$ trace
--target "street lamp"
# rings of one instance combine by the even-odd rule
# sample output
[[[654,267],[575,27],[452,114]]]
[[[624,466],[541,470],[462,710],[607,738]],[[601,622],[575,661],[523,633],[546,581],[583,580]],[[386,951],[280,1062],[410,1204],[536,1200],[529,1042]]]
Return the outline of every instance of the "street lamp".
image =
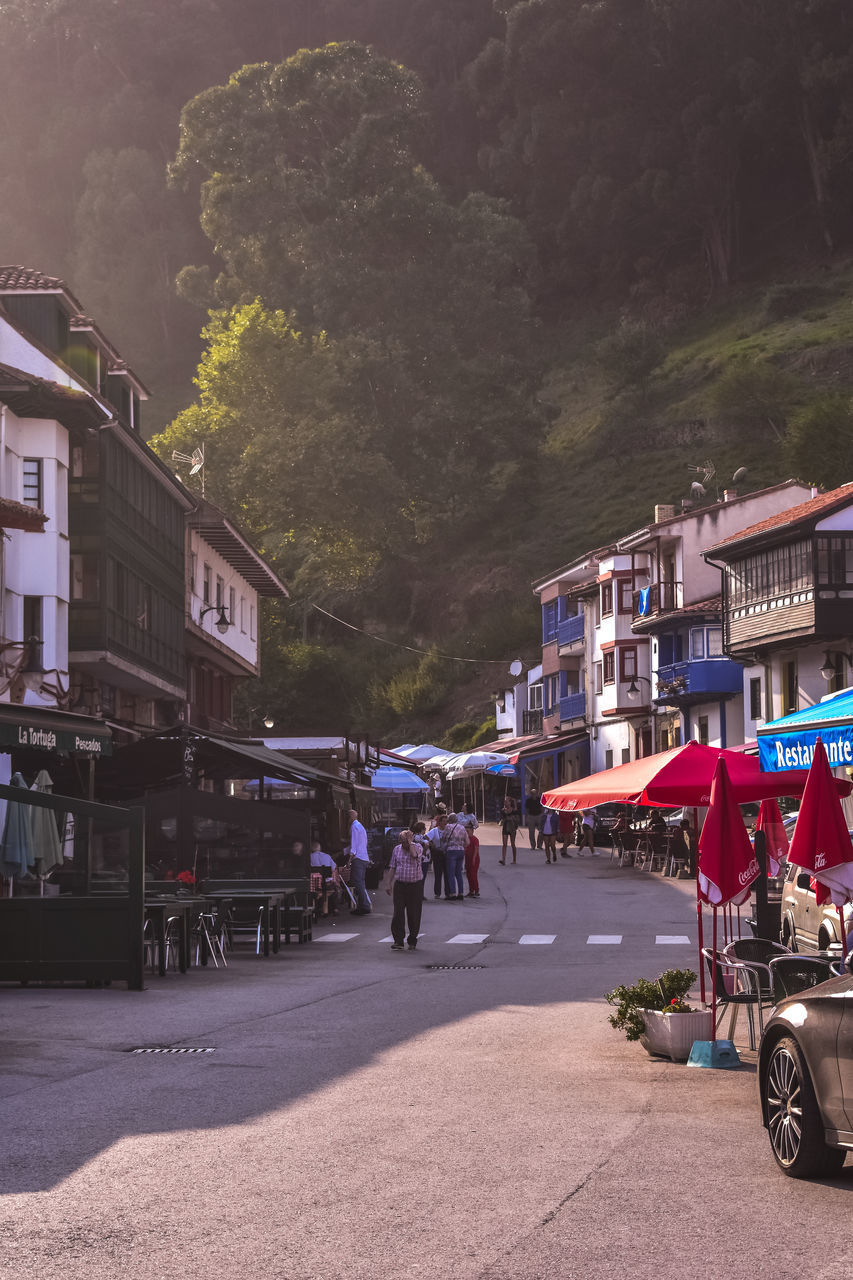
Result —
[[[630,685],[626,691],[626,695],[631,701],[635,702],[641,697],[641,691],[637,685],[636,680],[643,680],[651,686],[651,680],[641,675],[637,675],[632,678]]]
[[[826,650],[824,663],[818,671],[825,681],[829,682],[836,676],[837,670],[830,656],[830,652]]]
[[[218,617],[215,622],[216,629],[219,633],[224,635],[231,625],[225,614],[225,609],[224,605],[211,604],[202,609],[199,615],[199,625],[207,613],[214,612],[218,613]]]

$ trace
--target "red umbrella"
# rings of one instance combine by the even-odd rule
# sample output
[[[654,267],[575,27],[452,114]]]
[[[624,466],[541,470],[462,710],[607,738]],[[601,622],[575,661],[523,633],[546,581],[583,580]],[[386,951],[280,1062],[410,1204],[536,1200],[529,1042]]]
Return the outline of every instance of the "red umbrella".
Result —
[[[740,906],[750,896],[752,882],[760,875],[760,869],[729,780],[726,760],[721,757],[717,762],[711,787],[710,804],[700,838],[697,871],[699,897],[713,907],[712,1025],[716,1028],[717,909],[730,903]],[[701,961],[701,939],[700,935],[700,965]]]
[[[765,849],[768,876],[776,877],[779,873],[780,862],[788,856],[789,843],[786,829],[776,799],[766,798],[761,803],[755,829],[765,832]]]
[[[726,759],[719,757],[711,787],[710,804],[698,845],[698,875],[700,895],[704,901],[715,908],[729,903],[740,905],[749,898],[752,884],[761,872],[730,782]]]
[[[757,757],[738,751],[701,745],[693,740],[680,747],[636,760],[546,792],[541,799],[546,807],[572,811],[614,801],[636,804],[701,807],[709,804],[711,787],[717,760],[723,756],[727,766],[731,792],[737,802],[782,796],[799,796],[803,791],[808,774],[805,769],[762,773]],[[851,783],[834,778],[838,795],[848,795],[853,788]]]
[[[843,904],[853,898],[853,847],[845,818],[833,786],[836,781],[831,772],[824,746],[818,736],[789,852],[790,862],[810,871],[826,894],[818,892],[818,899],[825,901],[828,896],[839,909],[843,945],[846,954],[846,941],[844,937]]]

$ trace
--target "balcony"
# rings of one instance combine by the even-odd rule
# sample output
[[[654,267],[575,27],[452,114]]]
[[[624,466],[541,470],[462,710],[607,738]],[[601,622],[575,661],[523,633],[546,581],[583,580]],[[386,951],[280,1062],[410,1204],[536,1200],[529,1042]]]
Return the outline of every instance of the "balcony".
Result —
[[[651,585],[646,588],[633,592],[633,622],[643,621],[661,614],[676,612],[681,606],[683,595],[681,582],[665,580]]]
[[[557,632],[558,648],[569,647],[584,640],[584,628],[585,616],[583,612],[579,614],[565,619],[558,623]]]
[[[571,694],[560,698],[559,706],[561,723],[585,717],[586,703],[585,693],[581,693]]]
[[[540,709],[524,710],[522,714],[522,727],[524,735],[541,733],[543,724],[543,712],[541,708]]]
[[[683,705],[739,694],[743,688],[743,668],[741,664],[723,657],[659,665],[657,672],[658,687],[655,702]]]

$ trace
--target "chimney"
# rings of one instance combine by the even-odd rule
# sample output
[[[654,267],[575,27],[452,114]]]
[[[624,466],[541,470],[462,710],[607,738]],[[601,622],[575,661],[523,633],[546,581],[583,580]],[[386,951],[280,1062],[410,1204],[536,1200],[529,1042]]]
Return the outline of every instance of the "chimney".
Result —
[[[682,512],[689,511],[693,509],[694,504],[692,500],[687,498],[682,498],[681,502],[681,506]]]
[[[656,504],[654,508],[654,523],[656,524],[675,517],[675,506],[672,504]]]
[[[735,489],[724,489],[723,494],[723,503],[729,502],[738,497],[738,491]]]

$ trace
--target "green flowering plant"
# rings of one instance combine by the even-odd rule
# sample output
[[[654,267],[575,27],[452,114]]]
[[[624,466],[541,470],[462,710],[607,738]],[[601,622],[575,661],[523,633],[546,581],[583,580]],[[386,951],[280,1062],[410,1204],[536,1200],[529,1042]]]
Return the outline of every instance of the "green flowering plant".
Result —
[[[668,1013],[692,1011],[685,998],[697,978],[697,974],[691,970],[668,969],[657,980],[640,979],[631,986],[621,985],[605,994],[605,1000],[616,1009],[608,1018],[611,1026],[624,1031],[628,1040],[639,1040],[645,1030],[642,1011],[651,1010]]]

